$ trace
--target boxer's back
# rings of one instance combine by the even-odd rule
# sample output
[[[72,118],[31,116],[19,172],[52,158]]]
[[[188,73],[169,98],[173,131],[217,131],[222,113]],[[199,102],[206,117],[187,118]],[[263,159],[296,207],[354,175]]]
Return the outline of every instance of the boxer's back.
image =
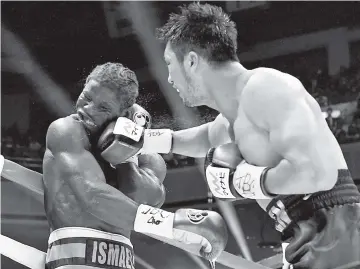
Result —
[[[43,177],[45,192],[45,209],[49,224],[52,230],[64,227],[87,227],[96,229],[122,233],[122,231],[117,231],[112,227],[91,215],[86,209],[86,206],[81,203],[66,177],[66,173],[62,171],[56,155],[66,153],[66,149],[80,151],[89,151],[90,145],[88,136],[82,124],[75,118],[77,117],[73,115],[68,117],[57,120],[56,125],[61,127],[54,131],[48,131],[47,140],[47,148],[44,156],[43,167]],[[88,166],[89,173],[94,173],[95,178],[97,173],[102,173],[101,169]],[[72,171],[68,171],[68,175],[72,176]],[[100,180],[105,177],[97,176]],[[58,136],[67,136],[61,138]],[[64,129],[69,131],[63,132]]]

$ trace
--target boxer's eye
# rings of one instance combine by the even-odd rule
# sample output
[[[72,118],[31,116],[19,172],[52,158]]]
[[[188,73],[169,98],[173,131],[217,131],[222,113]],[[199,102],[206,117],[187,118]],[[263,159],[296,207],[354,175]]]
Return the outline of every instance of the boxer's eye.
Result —
[[[104,106],[100,106],[99,108],[101,111],[108,112],[109,110],[109,108]]]

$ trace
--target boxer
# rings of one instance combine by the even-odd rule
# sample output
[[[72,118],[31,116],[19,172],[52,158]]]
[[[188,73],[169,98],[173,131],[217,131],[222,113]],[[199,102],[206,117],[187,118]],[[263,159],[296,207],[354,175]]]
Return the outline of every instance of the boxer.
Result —
[[[227,240],[227,232],[225,222],[217,212],[188,209],[180,209],[173,213],[159,209],[166,197],[163,183],[166,173],[166,166],[159,154],[147,154],[137,155],[138,149],[130,145],[138,128],[149,127],[150,115],[143,109],[134,103],[138,93],[138,83],[134,72],[120,64],[108,63],[96,67],[87,78],[85,86],[76,103],[76,113],[64,118],[59,119],[50,124],[46,138],[46,150],[43,161],[44,202],[46,215],[50,226],[50,233],[48,249],[46,257],[46,269],[63,268],[107,268],[112,265],[121,268],[134,268],[134,256],[130,236],[131,231],[200,246],[200,255],[213,262],[224,250]],[[123,126],[120,115],[129,120],[128,124]]]
[[[169,72],[168,81],[177,91],[185,104],[191,107],[205,105],[220,112],[219,116],[212,122],[197,127],[174,132],[168,129],[157,131],[158,135],[145,134],[143,152],[157,152],[158,143],[168,147],[160,149],[165,153],[169,152],[194,157],[206,157],[205,168],[206,179],[213,194],[220,199],[256,199],[258,203],[275,221],[275,228],[281,232],[289,244],[285,252],[286,260],[292,264],[294,268],[329,269],[360,268],[360,195],[352,179],[339,145],[323,118],[320,107],[298,79],[288,74],[269,68],[257,68],[250,71],[240,64],[237,55],[237,32],[235,24],[221,8],[208,4],[192,3],[180,8],[179,13],[171,14],[166,24],[157,30],[157,37],[166,44],[164,56]]]

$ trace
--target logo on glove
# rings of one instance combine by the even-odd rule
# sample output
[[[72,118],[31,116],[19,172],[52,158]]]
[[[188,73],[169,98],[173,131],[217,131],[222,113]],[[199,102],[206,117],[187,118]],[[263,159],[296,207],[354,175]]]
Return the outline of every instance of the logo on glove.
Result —
[[[241,196],[242,194],[247,195],[244,197],[248,197],[255,196],[254,190],[255,186],[255,181],[256,180],[252,179],[251,174],[248,173],[244,175],[235,179],[234,180],[234,186],[235,188]]]
[[[222,191],[222,194],[227,196],[230,194],[227,191],[226,184],[225,186],[224,178],[226,177],[225,173],[219,173],[217,176],[213,176],[214,179],[213,182],[216,187],[215,189],[220,195]],[[216,183],[218,183],[218,179],[220,179],[220,186]]]
[[[145,128],[145,129],[149,129],[151,126],[151,121],[149,115],[147,115],[144,113],[140,111],[138,112],[136,112],[133,116],[133,121],[138,125]]]
[[[186,211],[189,221],[195,224],[199,224],[200,223],[207,217],[207,213],[203,211],[197,210],[189,209]]]

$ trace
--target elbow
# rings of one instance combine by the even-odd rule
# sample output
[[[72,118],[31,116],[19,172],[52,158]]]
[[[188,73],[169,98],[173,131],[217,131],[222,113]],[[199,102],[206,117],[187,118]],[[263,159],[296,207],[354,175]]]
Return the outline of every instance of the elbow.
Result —
[[[338,171],[336,168],[336,166],[331,166],[333,167],[329,167],[322,173],[320,183],[322,190],[323,191],[327,191],[333,189],[338,180]]]
[[[327,191],[331,190],[335,185],[338,179],[338,172],[335,166],[330,167],[329,165],[328,167],[321,169],[319,169],[315,167],[309,168],[309,172],[312,176],[312,182],[314,182],[314,192]]]

